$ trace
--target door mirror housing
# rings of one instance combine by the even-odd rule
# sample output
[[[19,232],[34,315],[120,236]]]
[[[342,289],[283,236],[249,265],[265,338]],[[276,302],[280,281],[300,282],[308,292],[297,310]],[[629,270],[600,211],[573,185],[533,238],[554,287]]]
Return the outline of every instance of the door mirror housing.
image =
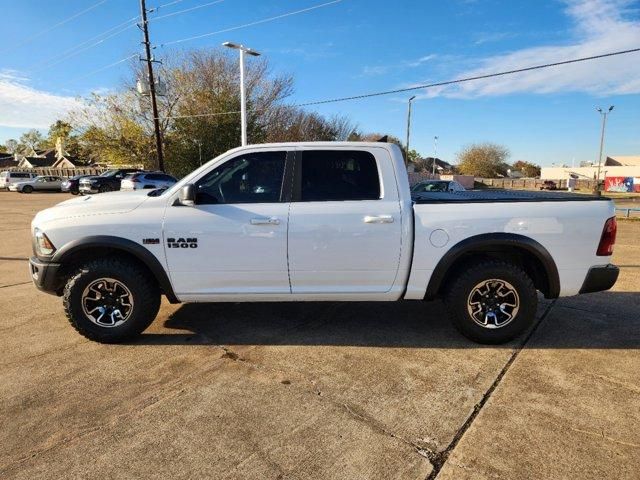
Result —
[[[195,204],[195,199],[196,195],[195,186],[192,184],[185,184],[181,189],[179,195],[179,200],[181,205],[193,207]]]

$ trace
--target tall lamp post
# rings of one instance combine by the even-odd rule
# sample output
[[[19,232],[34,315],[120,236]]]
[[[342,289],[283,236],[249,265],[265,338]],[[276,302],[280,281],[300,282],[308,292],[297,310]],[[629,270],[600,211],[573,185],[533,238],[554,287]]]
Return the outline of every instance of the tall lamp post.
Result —
[[[410,141],[411,118],[412,105],[412,101],[417,97],[414,94],[408,101],[407,123],[406,140],[406,152],[405,165],[408,165],[409,161]]]
[[[245,70],[244,65],[244,59],[245,53],[254,56],[260,56],[260,53],[242,45],[229,42],[224,42],[222,45],[226,47],[239,50],[240,76],[240,91],[241,113],[241,145],[244,146],[247,144],[247,129],[246,106]]]
[[[602,160],[604,142],[605,132],[606,123],[608,114],[615,108],[612,104],[606,112],[601,108],[597,108],[597,110],[600,114],[602,118],[602,123],[601,134],[599,155],[598,162],[597,179],[596,190],[599,194],[600,190],[600,175]]]
[[[437,149],[437,146],[438,136],[434,136],[434,156],[432,164],[432,175],[436,176],[435,175],[436,167]]]

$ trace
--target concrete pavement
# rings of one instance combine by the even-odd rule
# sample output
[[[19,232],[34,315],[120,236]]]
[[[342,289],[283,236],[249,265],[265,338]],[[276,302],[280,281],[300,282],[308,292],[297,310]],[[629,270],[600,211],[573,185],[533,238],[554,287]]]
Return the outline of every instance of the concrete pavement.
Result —
[[[639,295],[640,250],[634,242],[640,232],[640,222],[621,223],[616,262],[625,266],[616,291],[541,303],[538,316],[543,319],[529,337],[505,346],[485,348],[466,341],[449,325],[440,303],[356,304],[239,304],[163,305],[159,317],[140,341],[130,345],[108,346],[87,342],[68,325],[58,298],[37,292],[29,283],[25,259],[30,253],[29,222],[36,211],[68,197],[60,194],[21,194],[0,192],[0,229],[4,239],[0,246],[0,423],[0,478],[134,477],[193,478],[488,478],[635,478],[640,466],[640,418]]]

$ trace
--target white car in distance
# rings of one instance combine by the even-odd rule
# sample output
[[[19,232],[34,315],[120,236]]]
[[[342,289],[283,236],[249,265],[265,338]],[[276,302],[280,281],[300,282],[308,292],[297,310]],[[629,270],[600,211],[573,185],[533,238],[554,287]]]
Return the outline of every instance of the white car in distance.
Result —
[[[174,185],[177,181],[176,177],[160,172],[138,172],[127,175],[121,182],[120,191],[126,191],[148,189],[168,188]]]

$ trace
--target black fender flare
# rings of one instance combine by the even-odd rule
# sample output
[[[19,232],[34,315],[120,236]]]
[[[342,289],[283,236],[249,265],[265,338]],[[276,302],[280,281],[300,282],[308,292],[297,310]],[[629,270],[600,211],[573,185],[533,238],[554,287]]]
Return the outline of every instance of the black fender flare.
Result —
[[[559,275],[556,264],[551,255],[545,247],[535,240],[526,236],[510,233],[487,233],[473,236],[465,239],[451,247],[438,263],[430,279],[426,292],[425,299],[432,299],[436,297],[449,270],[454,263],[464,255],[473,251],[491,250],[502,247],[515,247],[531,253],[542,265],[545,271],[549,287],[549,291],[545,293],[545,298],[557,298],[560,293],[560,284]]]
[[[100,235],[83,237],[72,241],[66,244],[56,251],[50,261],[54,263],[65,265],[74,254],[80,251],[91,249],[110,248],[123,251],[135,257],[147,267],[155,278],[170,303],[181,303],[176,296],[167,273],[164,268],[155,256],[147,249],[141,245],[131,240],[114,236],[104,236]]]

